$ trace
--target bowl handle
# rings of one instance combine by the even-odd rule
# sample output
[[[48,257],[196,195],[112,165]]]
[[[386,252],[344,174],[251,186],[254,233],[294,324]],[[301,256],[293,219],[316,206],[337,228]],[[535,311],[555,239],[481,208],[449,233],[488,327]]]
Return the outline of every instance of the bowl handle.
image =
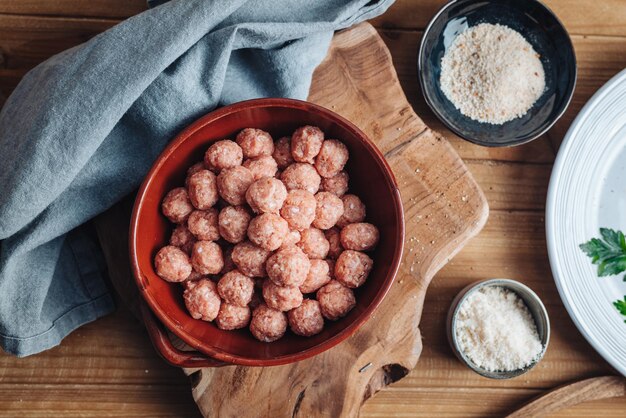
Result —
[[[177,349],[172,343],[163,324],[156,318],[144,301],[141,301],[140,306],[141,315],[149,335],[149,337],[154,347],[163,359],[172,365],[185,368],[218,367],[229,365],[230,364],[209,357],[197,351],[185,351]]]

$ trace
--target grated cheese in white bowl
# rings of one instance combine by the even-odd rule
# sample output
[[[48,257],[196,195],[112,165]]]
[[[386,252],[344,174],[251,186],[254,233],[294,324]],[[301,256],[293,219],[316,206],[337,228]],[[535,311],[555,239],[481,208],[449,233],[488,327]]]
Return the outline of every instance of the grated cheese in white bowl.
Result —
[[[530,365],[539,358],[544,348],[539,337],[535,322],[525,303],[515,292],[500,286],[485,286],[471,293],[463,302],[458,310],[455,329],[455,334],[459,348],[476,366],[491,372],[520,370]]]

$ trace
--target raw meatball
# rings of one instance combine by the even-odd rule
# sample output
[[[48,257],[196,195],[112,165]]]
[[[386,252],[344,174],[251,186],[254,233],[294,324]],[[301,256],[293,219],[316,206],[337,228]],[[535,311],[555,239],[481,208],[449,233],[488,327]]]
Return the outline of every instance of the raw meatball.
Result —
[[[157,274],[166,281],[173,282],[182,282],[188,278],[192,271],[192,266],[188,257],[187,254],[177,247],[169,245],[160,249],[155,258],[155,269]]]
[[[219,198],[218,194],[215,174],[208,170],[203,169],[196,172],[189,177],[187,183],[189,197],[193,205],[198,209],[204,210],[213,207],[217,202]]]
[[[298,287],[302,293],[311,293],[315,292],[320,288],[325,285],[331,280],[330,274],[330,266],[326,260],[312,259],[314,260],[310,260],[311,265],[306,280]]]
[[[258,180],[265,177],[275,177],[276,173],[278,169],[277,164],[273,157],[269,156],[262,156],[256,158],[248,159],[244,161],[243,166],[249,169],[253,176],[254,180]]]
[[[173,223],[184,223],[194,209],[187,192],[185,188],[180,187],[171,190],[164,198],[161,206],[163,214]]]
[[[225,274],[218,282],[218,292],[224,301],[239,306],[247,306],[251,299],[254,292],[254,281],[249,277],[237,270],[233,270]]]
[[[315,195],[316,201],[316,215],[313,224],[316,228],[326,230],[332,228],[342,216],[344,211],[343,201],[335,195],[329,192],[320,192]]]
[[[232,168],[241,165],[243,160],[243,152],[240,146],[232,140],[228,140],[215,141],[208,149],[205,154],[204,159],[205,166],[211,170],[218,172],[226,168]]]
[[[191,176],[201,170],[204,170],[205,168],[204,162],[198,162],[190,167],[187,171],[187,176],[185,182],[185,186],[188,187],[188,183],[189,181]]]
[[[336,260],[331,259],[327,259],[325,260],[329,267],[329,276],[331,279],[335,279],[334,270],[335,270]]]
[[[170,240],[170,245],[178,247],[186,253],[190,254],[194,243],[196,242],[196,238],[189,230],[185,225],[177,225],[171,235]]]
[[[205,241],[217,241],[220,237],[218,222],[218,213],[217,209],[211,208],[207,210],[194,210],[189,217],[187,224],[189,230],[195,235],[197,239]]]
[[[220,273],[225,274],[235,269],[237,267],[236,266],[232,258],[233,248],[232,246],[228,245],[224,245],[222,248],[224,263],[224,265]]]
[[[313,166],[307,163],[294,163],[286,168],[281,175],[281,179],[288,191],[296,189],[305,190],[313,194],[317,193],[319,189],[321,181],[321,178]]]
[[[301,234],[301,238],[297,245],[310,259],[323,259],[327,256],[329,249],[329,243],[322,231],[316,228],[310,228],[302,231]]]
[[[317,291],[317,299],[319,303],[321,312],[324,317],[330,320],[336,320],[344,316],[352,309],[356,306],[356,302],[354,294],[350,288],[346,287],[336,280],[332,280],[332,281]]]
[[[227,206],[219,212],[218,222],[219,234],[227,241],[234,244],[238,243],[244,240],[246,236],[249,223],[251,219],[251,215],[245,207],[241,206]]]
[[[185,285],[195,281],[202,279],[207,279],[210,277],[201,274],[192,269],[191,273],[187,279],[181,284]]]
[[[205,321],[213,321],[218,315],[220,308],[221,300],[217,292],[215,283],[207,279],[203,279],[195,282],[191,285],[187,286],[183,294],[183,298],[187,309],[191,316],[195,319],[201,319]]]
[[[237,144],[241,147],[245,158],[256,158],[264,155],[271,156],[274,150],[274,145],[273,140],[269,133],[259,129],[249,128],[244,129],[237,135],[236,140]]]
[[[240,271],[244,274],[251,277],[266,277],[265,265],[266,261],[270,254],[270,252],[255,245],[248,241],[243,241],[235,246],[232,253],[232,257],[233,261]]]
[[[376,226],[369,223],[353,223],[355,224],[350,224],[344,227],[341,231],[340,237],[343,248],[350,250],[365,251],[373,249],[379,241],[379,232]]]
[[[291,152],[290,143],[291,139],[288,137],[283,137],[275,142],[275,146],[273,156],[277,164],[279,169],[283,170],[294,162]]]
[[[278,286],[270,280],[266,280],[263,284],[263,297],[267,305],[271,308],[285,312],[297,307],[300,306],[303,300],[303,296],[298,287],[288,287]]]
[[[188,289],[193,287],[197,284],[200,279],[206,279],[206,277],[202,276],[201,275],[198,279],[194,280],[185,280],[185,281],[180,283],[182,286],[183,284],[183,289]]]
[[[281,247],[284,247],[296,245],[300,240],[301,239],[301,235],[299,231],[294,230],[290,230],[288,234],[284,237]]]
[[[310,126],[304,126],[299,128],[292,134],[291,141],[291,152],[292,156],[295,161],[313,163],[321,148],[324,140],[324,134],[318,127]]]
[[[328,178],[321,178],[320,190],[332,193],[341,198],[348,190],[349,182],[349,176],[347,172],[341,171],[336,175],[332,177]]]
[[[223,255],[220,247],[217,243],[209,241],[199,241],[194,244],[192,252],[191,261],[193,268],[199,273],[204,275],[211,274],[216,274],[220,272],[224,266]]]
[[[248,237],[250,241],[262,248],[271,251],[278,249],[282,244],[284,238],[289,232],[288,223],[278,215],[271,213],[265,213],[258,216],[251,221],[248,228]]]
[[[341,253],[344,249],[341,244],[340,237],[340,230],[335,227],[325,231],[325,236],[329,243],[329,248],[328,257],[332,259],[338,258]]]
[[[223,330],[231,330],[243,328],[247,326],[250,320],[251,314],[250,308],[247,306],[242,307],[225,302],[222,302],[217,316],[215,320],[217,327]]]
[[[252,173],[246,168],[242,166],[238,166],[230,168],[226,168],[221,171],[217,178],[217,185],[220,196],[227,202],[232,205],[240,205],[245,203],[245,196],[246,192],[253,181]]]
[[[351,288],[356,288],[362,285],[366,280],[373,267],[373,260],[368,256],[362,252],[351,250],[347,250],[342,252],[336,262],[334,270],[335,278],[344,285]]]
[[[293,246],[282,248],[269,257],[266,264],[267,273],[270,279],[276,284],[280,286],[298,286],[302,284],[306,278],[310,267],[310,261],[300,248]]]
[[[317,334],[321,332],[324,325],[324,321],[318,300],[307,299],[298,307],[288,312],[288,319],[290,328],[295,334],[309,337]]]
[[[310,227],[315,217],[317,203],[314,195],[304,190],[293,190],[287,194],[287,197],[280,211],[281,216],[288,222],[290,228],[300,231]]]
[[[352,194],[347,194],[342,197],[343,204],[344,208],[344,213],[338,221],[336,225],[342,228],[349,224],[354,223],[362,222],[365,218],[366,214],[366,210],[365,206],[361,200],[356,196]]]
[[[275,213],[279,212],[287,196],[287,190],[282,182],[275,178],[263,178],[252,183],[248,189],[245,196],[248,203],[254,212],[259,213],[267,213],[265,212]]]
[[[347,147],[339,141],[335,140],[325,140],[322,145],[320,151],[315,160],[315,167],[320,175],[325,178],[331,178],[338,174],[344,167],[348,159],[348,155],[349,155]]]
[[[286,315],[282,312],[271,308],[264,304],[261,304],[253,311],[252,318],[250,325],[250,330],[254,337],[263,342],[271,342],[279,339],[285,334],[287,327],[287,320]]]

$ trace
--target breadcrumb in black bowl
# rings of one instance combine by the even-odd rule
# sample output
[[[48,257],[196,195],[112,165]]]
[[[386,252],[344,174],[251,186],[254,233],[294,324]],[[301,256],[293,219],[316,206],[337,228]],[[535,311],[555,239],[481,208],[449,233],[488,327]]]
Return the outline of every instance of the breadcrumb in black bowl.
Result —
[[[552,11],[537,0],[453,0],[442,8],[433,18],[425,30],[418,54],[418,75],[422,92],[427,103],[436,116],[454,133],[471,142],[490,147],[519,145],[530,141],[545,133],[563,114],[570,103],[575,87],[577,75],[576,59],[573,46],[567,31]],[[462,114],[442,91],[440,84],[442,59],[458,35],[469,28],[483,23],[504,25],[520,33],[540,56],[545,74],[545,90],[525,115],[499,125],[475,121]]]

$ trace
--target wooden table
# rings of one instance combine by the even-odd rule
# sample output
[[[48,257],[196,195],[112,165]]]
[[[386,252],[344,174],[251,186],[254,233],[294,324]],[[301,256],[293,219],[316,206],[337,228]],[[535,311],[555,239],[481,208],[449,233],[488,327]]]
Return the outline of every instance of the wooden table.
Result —
[[[598,88],[626,65],[626,2],[620,0],[552,0],[547,2],[562,20],[572,36],[578,58],[579,78],[573,102],[563,119],[543,137],[527,145],[505,149],[482,148],[462,141],[441,126],[427,108],[419,91],[416,75],[416,55],[422,29],[445,0],[398,0],[387,13],[373,21],[392,53],[396,68],[406,93],[416,111],[430,126],[446,135],[486,193],[491,209],[490,219],[484,230],[436,276],[428,291],[421,326],[424,338],[424,350],[418,366],[404,379],[375,396],[362,410],[362,417],[391,416],[501,416],[532,397],[558,385],[583,378],[615,373],[579,334],[562,305],[552,278],[547,257],[544,229],[544,205],[549,176],[560,141],[577,112]],[[0,416],[99,417],[198,417],[187,380],[180,371],[167,365],[155,354],[142,328],[122,306],[116,313],[79,329],[64,340],[61,346],[39,355],[20,360],[0,353]],[[487,277],[510,277],[530,285],[545,302],[552,321],[552,340],[545,359],[531,372],[520,378],[502,382],[481,378],[461,365],[450,352],[444,333],[445,315],[452,298],[466,284]],[[0,0],[0,92],[7,97],[27,70],[51,55],[84,41],[145,8],[143,0]],[[622,398],[579,405],[554,416],[623,416],[626,400]]]

